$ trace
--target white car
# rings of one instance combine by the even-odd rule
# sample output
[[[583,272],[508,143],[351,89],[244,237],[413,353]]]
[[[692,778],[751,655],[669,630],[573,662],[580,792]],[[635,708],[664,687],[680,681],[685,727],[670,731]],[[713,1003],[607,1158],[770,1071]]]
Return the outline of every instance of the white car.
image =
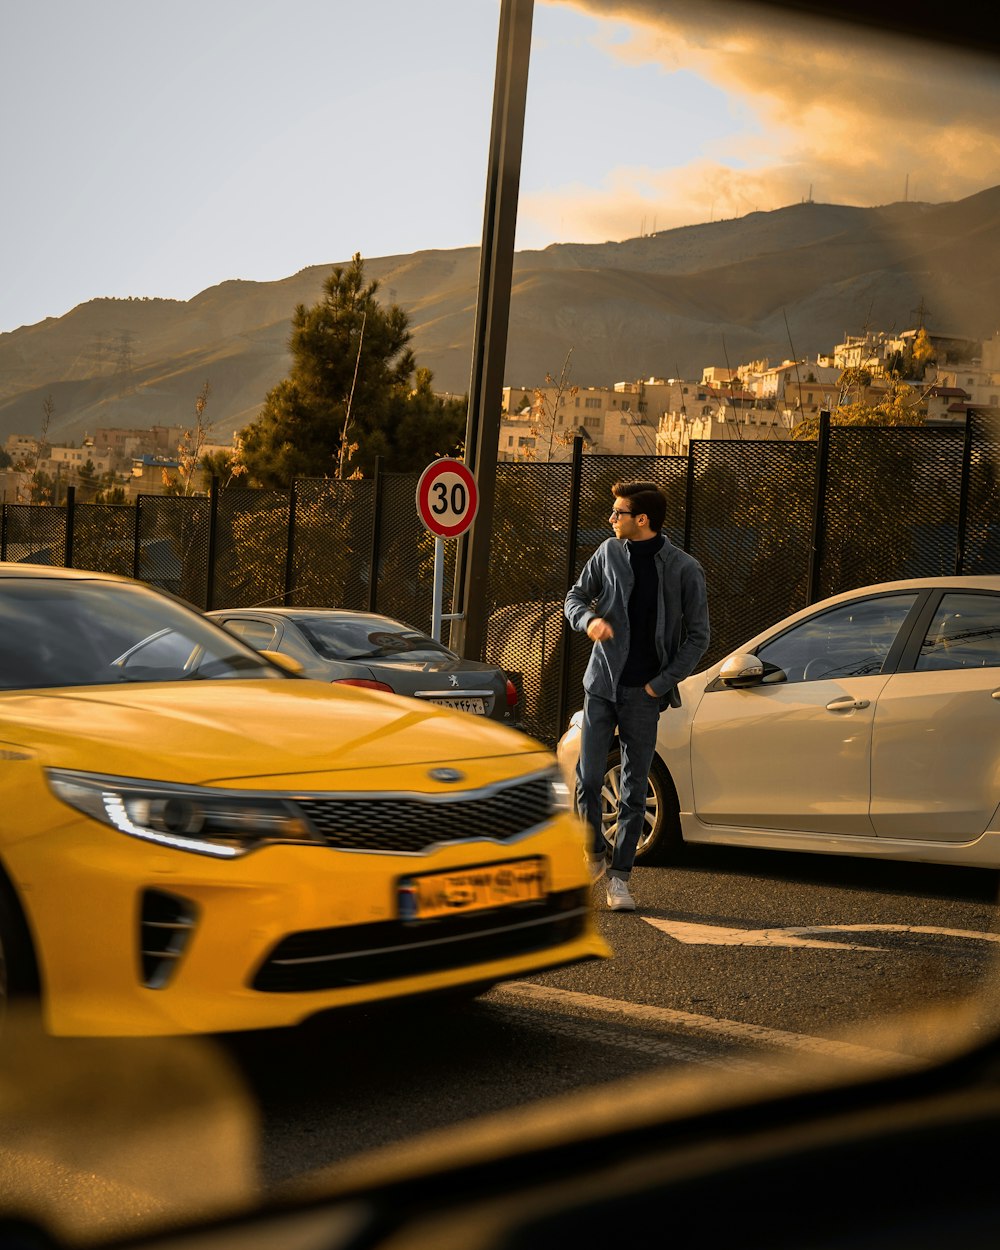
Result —
[[[667,859],[684,841],[1000,868],[1000,575],[911,579],[877,584],[839,594],[805,608],[756,635],[737,651],[680,684],[682,706],[661,715],[637,863]],[[560,763],[571,786],[579,750],[581,715],[578,711],[557,747]],[[619,766],[616,750],[609,756],[604,809],[605,836],[614,839]]]

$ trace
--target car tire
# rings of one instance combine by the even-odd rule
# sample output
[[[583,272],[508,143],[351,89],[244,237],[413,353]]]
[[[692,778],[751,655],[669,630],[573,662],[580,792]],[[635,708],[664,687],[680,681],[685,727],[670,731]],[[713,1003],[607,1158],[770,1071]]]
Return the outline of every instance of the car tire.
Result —
[[[641,865],[664,863],[676,857],[683,844],[679,815],[679,806],[672,779],[659,757],[654,756],[647,790],[645,827],[640,836],[634,863]],[[606,841],[613,843],[616,824],[620,774],[620,751],[615,747],[609,755],[602,790],[602,823]]]
[[[17,1011],[19,1017],[34,1027],[38,1025],[40,1017],[40,986],[36,961],[29,931],[13,888],[0,869],[0,1036],[4,1031],[10,1012]]]

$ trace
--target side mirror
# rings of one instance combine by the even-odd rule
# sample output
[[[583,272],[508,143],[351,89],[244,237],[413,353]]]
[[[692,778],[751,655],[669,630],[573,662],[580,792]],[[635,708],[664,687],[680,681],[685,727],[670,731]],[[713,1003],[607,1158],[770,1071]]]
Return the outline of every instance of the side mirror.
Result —
[[[293,657],[286,654],[270,650],[262,649],[259,653],[274,664],[293,675],[301,675],[304,671],[304,666]]]
[[[787,675],[780,667],[763,661],[751,653],[738,653],[727,656],[720,669],[716,682],[712,683],[712,688],[736,688],[787,681]]]
[[[764,674],[764,664],[758,657],[750,653],[735,653],[726,658],[721,667],[718,676],[720,681],[727,685],[749,685],[756,684],[763,680]]]

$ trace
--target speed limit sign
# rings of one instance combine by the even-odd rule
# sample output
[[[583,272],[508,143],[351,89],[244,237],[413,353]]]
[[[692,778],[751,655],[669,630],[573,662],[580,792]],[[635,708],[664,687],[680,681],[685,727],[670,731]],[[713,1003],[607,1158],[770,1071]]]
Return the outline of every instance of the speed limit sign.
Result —
[[[471,525],[478,509],[479,497],[475,476],[462,461],[443,457],[433,462],[423,471],[417,484],[416,497],[417,512],[423,524],[436,535],[443,538],[454,538],[464,533]]]

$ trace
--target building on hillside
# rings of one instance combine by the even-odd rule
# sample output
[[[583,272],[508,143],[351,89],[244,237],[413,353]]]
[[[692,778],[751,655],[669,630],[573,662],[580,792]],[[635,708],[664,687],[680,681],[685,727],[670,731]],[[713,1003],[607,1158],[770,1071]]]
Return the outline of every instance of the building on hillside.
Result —
[[[164,495],[169,493],[178,480],[180,465],[179,458],[144,454],[133,458],[131,476],[127,485],[127,492],[131,500],[138,495]]]
[[[81,447],[65,446],[50,446],[47,456],[39,459],[38,469],[53,475],[59,473],[70,478],[74,477],[89,461],[95,476],[109,472],[113,466],[114,458],[109,451],[98,451],[88,439]]]
[[[927,390],[925,399],[927,411],[926,420],[928,424],[951,424],[964,421],[969,408],[973,406],[970,402],[971,395],[961,387],[943,385],[935,383]]]
[[[708,366],[703,369],[701,380],[703,384],[711,386],[728,386],[740,380],[739,371],[717,366]]]
[[[134,457],[143,455],[176,456],[181,439],[187,431],[187,427],[155,425],[149,428],[133,428],[99,427],[94,431],[93,442],[96,451],[110,451],[115,457],[115,467],[129,468]]]
[[[901,350],[900,342],[884,332],[868,332],[860,336],[845,335],[845,340],[834,347],[833,356],[834,366],[840,371],[848,369],[865,369],[875,376],[882,376],[886,371],[886,359]]]
[[[744,391],[739,391],[734,395],[701,393],[699,400],[685,410],[665,413],[660,418],[657,433],[657,455],[687,456],[692,440],[745,441],[787,440],[802,414],[793,413],[761,400]]]
[[[780,365],[771,366],[766,362],[760,362],[760,367],[740,373],[744,389],[760,399],[774,403],[779,408],[794,407],[813,386],[819,394],[819,388],[835,387],[843,371],[839,367],[806,360],[794,361],[785,359]]]
[[[33,466],[38,455],[41,441],[34,437],[15,433],[8,435],[3,448],[11,458],[15,465],[20,464],[28,464]]]
[[[536,388],[504,387],[498,450],[499,460],[563,461],[571,458],[574,436],[582,436],[586,454],[653,455],[656,443],[655,426],[640,406],[640,392],[615,387],[565,388],[547,386]]]
[[[961,395],[951,396],[953,405],[964,404],[964,409],[955,408],[951,410],[953,419],[964,419],[964,411],[968,409],[1000,410],[1000,331],[994,337],[978,344],[979,352],[978,357],[948,365],[937,364],[934,389],[940,391],[942,399],[949,392],[960,391]]]

